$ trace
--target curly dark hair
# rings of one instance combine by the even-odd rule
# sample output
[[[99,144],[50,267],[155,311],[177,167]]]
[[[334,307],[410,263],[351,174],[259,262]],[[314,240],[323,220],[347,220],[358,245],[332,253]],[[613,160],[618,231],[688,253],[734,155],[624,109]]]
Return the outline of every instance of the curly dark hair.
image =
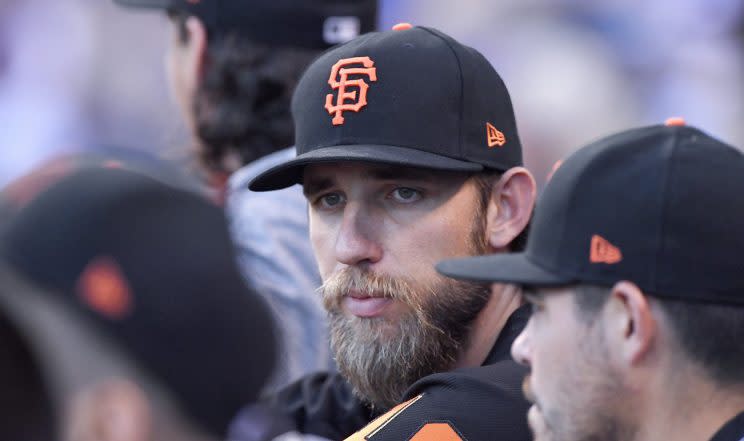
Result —
[[[321,51],[291,47],[276,47],[248,40],[235,35],[215,35],[207,29],[209,38],[203,79],[196,92],[192,109],[196,126],[196,133],[201,143],[199,157],[201,163],[208,171],[226,173],[234,171],[226,169],[225,158],[229,155],[237,155],[242,165],[276,151],[294,145],[294,127],[290,110],[291,97],[302,72],[319,55]],[[178,28],[180,42],[188,42],[188,34],[185,24],[188,14],[172,12],[168,14]]]

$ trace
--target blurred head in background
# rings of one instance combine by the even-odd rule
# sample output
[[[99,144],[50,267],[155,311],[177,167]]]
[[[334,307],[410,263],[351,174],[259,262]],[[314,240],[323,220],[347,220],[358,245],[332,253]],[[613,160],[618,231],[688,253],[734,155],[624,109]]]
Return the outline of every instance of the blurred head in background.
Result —
[[[120,4],[166,10],[171,19],[171,39],[166,57],[166,71],[172,91],[196,140],[201,164],[217,178],[223,178],[253,160],[292,145],[295,139],[290,110],[290,100],[297,81],[308,64],[324,50],[374,29],[377,15],[377,0],[338,0],[319,2],[298,2],[291,0],[262,0],[258,1],[226,0],[199,2],[184,0],[115,0]]]
[[[274,329],[266,305],[244,285],[236,266],[222,210],[192,193],[171,187],[115,162],[105,167],[88,165],[58,173],[52,183],[29,196],[1,227],[0,307],[14,333],[0,333],[14,338],[17,355],[3,358],[6,370],[12,373],[14,365],[33,366],[23,381],[44,392],[32,395],[38,400],[3,414],[2,430],[55,432],[60,440],[217,440],[223,437],[230,419],[244,403],[254,401],[274,366]],[[46,419],[49,424],[35,427],[29,423]],[[2,439],[19,439],[2,432]]]

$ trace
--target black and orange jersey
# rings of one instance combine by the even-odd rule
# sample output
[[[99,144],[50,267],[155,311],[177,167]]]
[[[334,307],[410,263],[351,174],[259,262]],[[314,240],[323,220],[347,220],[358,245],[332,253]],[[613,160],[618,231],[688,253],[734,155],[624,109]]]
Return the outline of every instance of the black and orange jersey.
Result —
[[[524,327],[529,317],[529,309],[524,305],[510,316],[482,367],[435,374],[423,378],[411,386],[405,395],[404,403],[381,416],[372,411],[354,396],[351,385],[339,374],[326,372],[306,376],[267,398],[260,406],[270,410],[276,417],[287,421],[293,430],[299,433],[320,436],[328,439],[358,441],[406,440],[421,441],[435,439],[443,441],[458,440],[530,440],[526,424],[527,404],[520,393],[525,370],[511,360],[510,351],[511,344]],[[257,441],[265,439],[256,436],[256,430],[242,429],[262,422],[250,417],[252,409],[248,408],[233,423],[229,440],[234,441]],[[448,439],[443,433],[451,434]]]
[[[526,370],[515,362],[506,360],[492,365],[431,375],[414,384],[407,393],[406,401],[374,420],[364,428],[346,439],[347,441],[527,441],[532,439],[527,423],[526,415],[529,405],[522,396],[521,386]]]

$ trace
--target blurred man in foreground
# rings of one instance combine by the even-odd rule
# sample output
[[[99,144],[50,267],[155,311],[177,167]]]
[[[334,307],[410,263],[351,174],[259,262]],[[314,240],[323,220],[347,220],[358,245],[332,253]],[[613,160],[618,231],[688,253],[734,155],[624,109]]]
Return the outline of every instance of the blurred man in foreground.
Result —
[[[255,400],[274,366],[274,333],[269,311],[261,299],[246,287],[236,267],[225,220],[221,210],[192,193],[173,188],[112,162],[106,167],[81,167],[57,175],[55,180],[29,199],[1,228],[0,309],[24,342],[31,357],[3,359],[6,366],[22,361],[38,369],[49,403],[45,404],[43,395],[37,397],[37,409],[51,408],[53,417],[45,430],[61,440],[200,441],[223,439],[228,421],[242,404]],[[26,411],[23,405],[2,414],[10,420]]]

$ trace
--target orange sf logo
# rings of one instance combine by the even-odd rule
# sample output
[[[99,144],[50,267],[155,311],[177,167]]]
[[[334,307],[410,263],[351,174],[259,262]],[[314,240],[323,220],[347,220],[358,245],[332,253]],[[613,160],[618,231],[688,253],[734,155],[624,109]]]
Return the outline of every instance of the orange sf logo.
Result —
[[[348,79],[352,75],[366,75],[372,83],[377,81],[376,70],[374,63],[369,57],[354,57],[338,61],[332,68],[328,83],[333,89],[338,91],[336,102],[334,105],[334,94],[328,94],[326,97],[325,108],[330,115],[334,115],[333,125],[342,125],[345,120],[342,112],[349,111],[358,112],[367,105],[367,93],[369,86],[363,78]],[[349,87],[357,89],[355,90],[347,91]]]

